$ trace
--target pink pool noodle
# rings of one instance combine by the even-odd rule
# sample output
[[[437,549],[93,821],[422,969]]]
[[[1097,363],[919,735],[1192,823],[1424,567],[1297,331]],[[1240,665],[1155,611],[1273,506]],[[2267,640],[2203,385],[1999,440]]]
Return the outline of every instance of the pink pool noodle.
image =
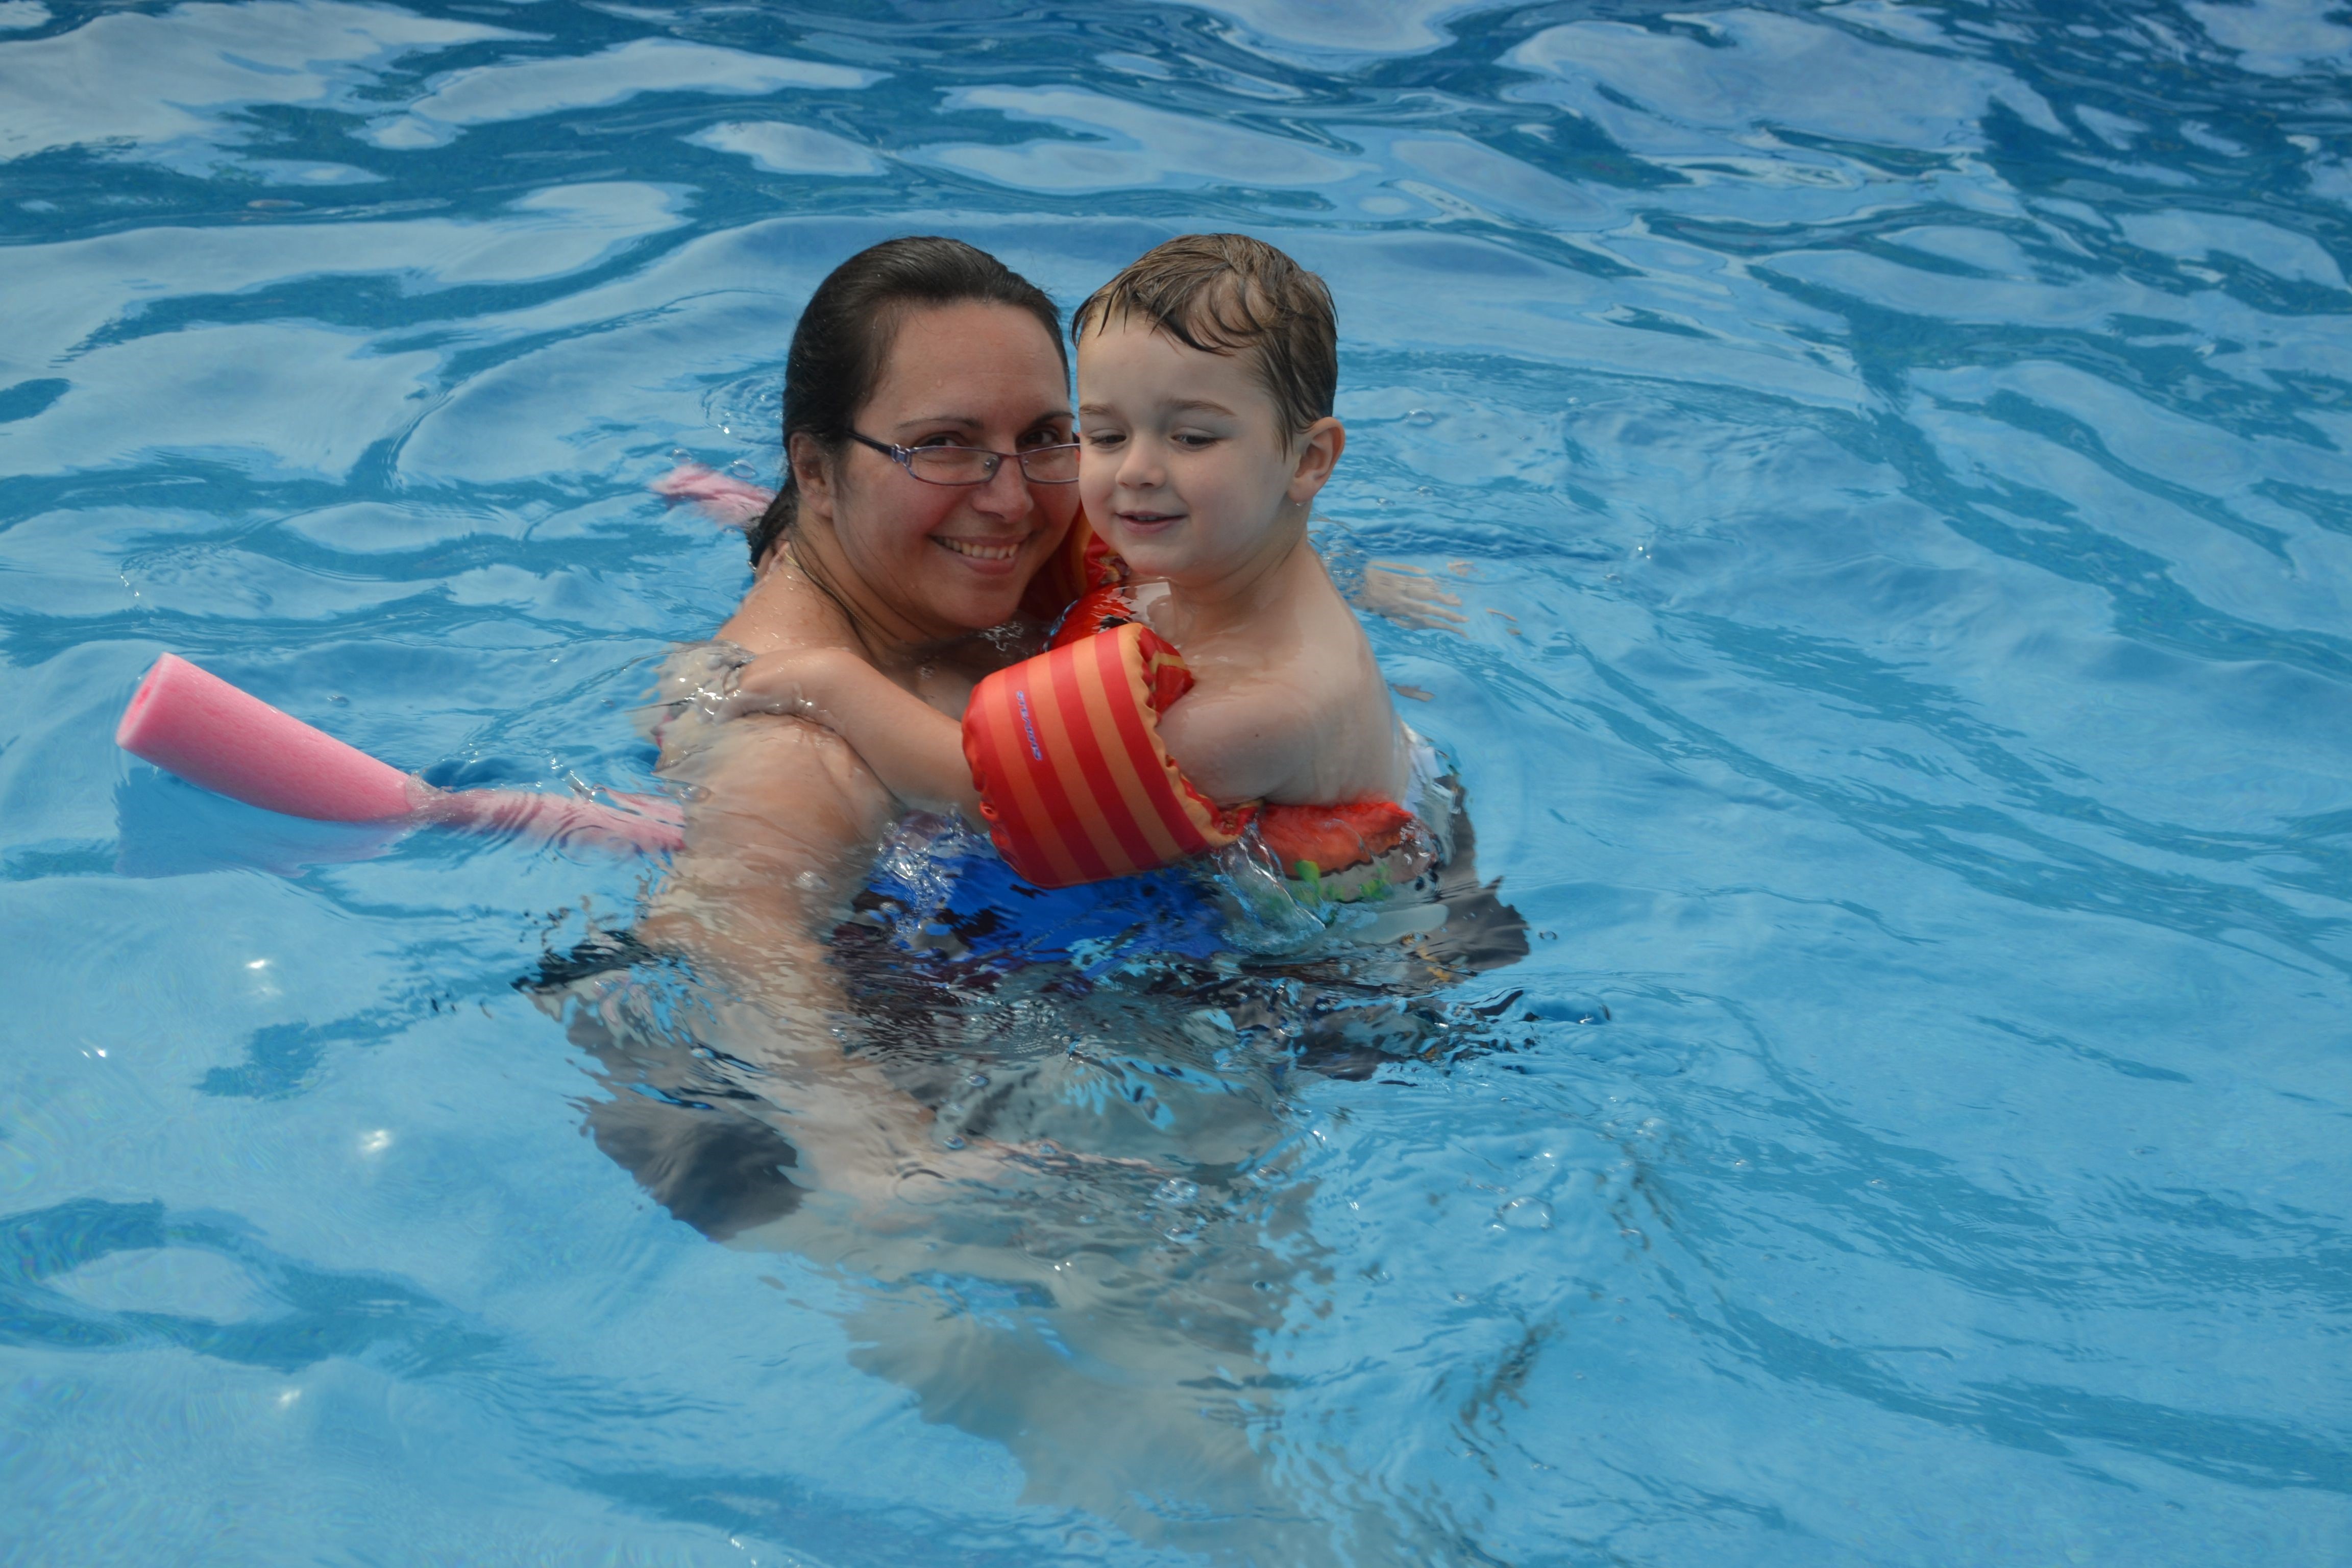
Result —
[[[773,499],[773,491],[694,463],[680,464],[649,488],[673,501],[689,501],[713,520],[726,526],[748,528],[763,513]]]
[[[409,776],[167,652],[158,660],[133,696],[116,732],[117,744],[152,763],[221,795],[289,815],[327,821],[373,821],[408,816],[415,805]]]
[[[682,818],[674,803],[627,796],[635,811],[570,796],[494,790],[443,792],[308,725],[173,655],[164,654],[136,690],[116,732],[117,743],[143,760],[219,794],[265,808],[316,820],[357,822],[403,820],[495,832],[526,832],[538,837],[657,853],[683,847]]]

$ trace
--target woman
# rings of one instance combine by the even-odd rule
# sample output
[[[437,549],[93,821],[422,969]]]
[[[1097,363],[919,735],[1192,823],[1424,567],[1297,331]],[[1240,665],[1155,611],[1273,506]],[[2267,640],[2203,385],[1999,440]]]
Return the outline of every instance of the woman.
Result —
[[[913,1055],[899,1021],[850,1004],[830,933],[904,809],[831,731],[790,717],[727,715],[730,667],[771,651],[817,645],[848,649],[948,713],[959,715],[979,677],[1043,645],[1021,614],[1023,595],[1068,535],[1076,512],[1073,419],[1058,316],[1046,296],[982,253],[948,238],[895,239],[849,258],[818,288],[793,334],[783,407],[787,483],[751,531],[755,583],[712,647],[680,656],[675,680],[706,700],[680,703],[661,731],[663,772],[687,787],[687,847],[620,955],[630,964],[552,965],[541,995],[566,1012],[572,1039],[597,1058],[614,1092],[588,1113],[593,1137],[675,1214],[711,1234],[843,1267],[861,1365],[915,1390],[928,1410],[1013,1447],[1036,1495],[1084,1505],[1150,1539],[1182,1538],[1201,1528],[1135,1508],[1136,1479],[1150,1476],[1254,1531],[1292,1529],[1246,1441],[1246,1394],[1201,1390],[1222,1368],[1250,1372],[1255,1343],[1278,1319],[1280,1271],[1247,1242],[1169,1282],[1149,1255],[1160,1230],[1096,1224],[1096,1215],[1147,1212],[1171,1171],[1135,1158],[1074,1160],[1053,1152],[1031,1119],[1004,1142],[950,1136],[901,1085]],[[1045,1338],[945,1309],[931,1292],[957,1277],[1051,1298]],[[1276,1117],[1256,1115],[1224,1159],[1255,1169],[1286,1133]],[[1058,1260],[1107,1246],[1138,1254],[1113,1279]],[[1192,1329],[1171,1334],[1137,1308],[1189,1294]],[[1087,1368],[1108,1364],[1134,1381],[1114,1410]],[[656,956],[686,958],[693,984],[664,986]],[[1314,1561],[1320,1544],[1310,1539],[1289,1560]],[[1233,1418],[1203,1418],[1223,1398]]]
[[[865,1058],[843,1052],[833,1026],[842,1009],[839,974],[827,962],[822,934],[866,877],[878,844],[903,809],[845,742],[820,725],[776,715],[729,716],[723,691],[733,667],[768,651],[824,646],[849,650],[951,716],[960,714],[977,679],[1035,647],[1018,617],[1024,591],[1068,535],[1076,510],[1073,418],[1058,312],[1045,293],[983,252],[953,239],[924,237],[888,240],[843,262],[810,299],[791,342],[783,409],[785,484],[751,531],[755,582],[714,643],[674,660],[668,684],[688,701],[661,727],[662,769],[688,799],[687,846],[633,935],[636,945],[691,959],[735,1053],[811,1090],[794,1108],[791,1134],[802,1181],[869,1207],[937,1175],[992,1176],[992,1152],[942,1148],[923,1111]]]

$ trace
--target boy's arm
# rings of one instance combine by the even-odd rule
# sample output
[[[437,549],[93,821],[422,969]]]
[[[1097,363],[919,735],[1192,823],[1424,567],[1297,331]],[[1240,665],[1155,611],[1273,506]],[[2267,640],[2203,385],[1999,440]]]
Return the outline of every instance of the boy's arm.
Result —
[[[736,699],[742,709],[792,713],[817,721],[843,736],[893,795],[922,809],[960,811],[973,823],[981,820],[958,722],[898,685],[845,648],[821,648],[765,654],[743,668]]]
[[[1170,705],[1160,715],[1159,729],[1171,756],[1194,787],[1223,806],[1253,800],[1292,798],[1299,783],[1311,775],[1322,733],[1301,693],[1283,682],[1263,679],[1213,692],[1194,690]]]

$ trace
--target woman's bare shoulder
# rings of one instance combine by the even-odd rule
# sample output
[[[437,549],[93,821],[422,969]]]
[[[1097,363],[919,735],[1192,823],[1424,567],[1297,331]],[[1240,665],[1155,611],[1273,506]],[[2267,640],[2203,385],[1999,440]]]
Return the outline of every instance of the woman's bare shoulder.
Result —
[[[716,635],[720,639],[739,645],[756,656],[795,648],[856,646],[856,632],[837,604],[803,575],[788,559],[772,559],[761,571],[738,607]]]
[[[707,742],[663,770],[687,787],[686,845],[675,862],[677,891],[692,894],[691,902],[740,904],[743,917],[831,906],[829,889],[856,873],[893,818],[896,808],[887,790],[847,745],[828,731],[802,720],[762,714],[725,721]]]

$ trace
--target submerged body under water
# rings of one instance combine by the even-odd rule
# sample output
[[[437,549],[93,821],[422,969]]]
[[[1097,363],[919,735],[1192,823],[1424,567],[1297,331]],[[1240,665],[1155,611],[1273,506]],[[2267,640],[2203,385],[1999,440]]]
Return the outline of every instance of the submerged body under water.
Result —
[[[0,1058],[0,1563],[877,1563],[2240,1564],[2352,1561],[2346,1005],[2352,998],[2348,26],[2321,3],[1526,6],[1459,0],[782,8],[0,0],[0,923],[15,1003]],[[1454,762],[1470,824],[1439,928],[1388,943],[1253,927],[1192,871],[1040,894],[944,824],[906,822],[832,919],[823,1005],[756,1008],[642,936],[668,873],[572,847],[297,824],[210,797],[121,758],[108,737],[141,672],[168,648],[443,786],[669,788],[632,719],[672,648],[709,637],[745,584],[743,542],[646,491],[681,457],[772,482],[782,356],[800,301],[836,260],[890,233],[960,235],[1073,301],[1169,234],[1231,227],[1280,243],[1332,284],[1349,442],[1316,535],[1347,581],[1400,562],[1458,601],[1370,631],[1406,718]],[[922,1169],[845,1165],[866,1115],[929,1129]]]
[[[1083,1510],[1136,1539],[1233,1561],[1391,1561],[1386,1531],[1319,1518],[1287,1497],[1263,1440],[1280,1426],[1280,1383],[1261,1354],[1306,1279],[1328,1267],[1304,1213],[1315,1184],[1297,1179],[1293,1098],[1318,1077],[1366,1081],[1386,1062],[1431,1061],[1492,1046],[1488,1028],[1515,998],[1475,1011],[1441,1000],[1452,985],[1527,952],[1524,925],[1477,879],[1469,844],[1458,847],[1433,900],[1442,924],[1407,942],[1291,937],[1279,958],[1234,952],[1232,896],[1202,871],[1175,869],[1118,887],[1045,892],[1017,881],[974,835],[919,821],[901,830],[831,943],[845,1005],[827,1019],[785,1017],[714,998],[687,961],[649,951],[628,933],[592,937],[521,983],[593,1062],[610,1095],[585,1111],[590,1136],[670,1213],[716,1240],[828,1265],[862,1300],[846,1320],[858,1367],[908,1389],[925,1415],[1003,1445],[1021,1467],[1026,1501]],[[844,1051],[931,1114],[941,1151],[996,1151],[982,1173],[918,1159],[891,1166],[886,1193],[843,1203],[838,1183],[806,1168],[794,1140],[830,1087],[803,1066],[811,1035],[820,1054]]]

